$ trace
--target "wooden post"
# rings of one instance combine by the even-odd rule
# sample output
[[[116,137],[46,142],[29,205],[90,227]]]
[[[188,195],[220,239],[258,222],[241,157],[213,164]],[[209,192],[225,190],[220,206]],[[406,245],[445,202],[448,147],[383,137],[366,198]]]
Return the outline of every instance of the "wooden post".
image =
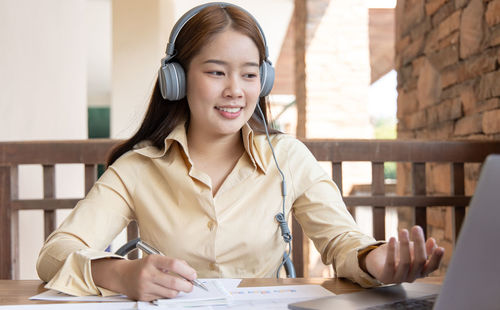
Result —
[[[464,170],[464,163],[451,163],[451,195],[454,196],[461,195],[465,195],[465,188],[464,181],[465,177]],[[456,244],[461,227],[465,217],[465,206],[454,206],[452,210],[453,214],[453,222],[454,238],[453,242]]]
[[[372,181],[371,190],[373,196],[384,196],[385,194],[384,162],[372,162]],[[385,206],[373,206],[373,216],[372,220],[373,224],[373,235],[375,239],[380,240],[385,240]]]
[[[12,264],[11,257],[12,259],[11,242],[11,215],[12,215],[10,202],[11,198],[10,185],[11,180],[10,167],[6,166],[0,168],[0,251],[2,255],[0,255],[0,279],[12,279],[12,272],[11,268]],[[7,253],[7,255],[2,254]]]
[[[417,195],[426,196],[426,182],[425,163],[420,162],[416,162],[412,164],[412,189],[413,195]],[[415,206],[414,210],[415,224],[421,226],[426,236],[428,235],[427,229],[426,212],[426,206]]]
[[[294,24],[295,36],[294,44],[295,56],[295,92],[297,112],[297,121],[296,134],[297,138],[306,138],[306,132],[306,71],[305,67],[306,41],[307,8],[307,0],[295,0],[294,18],[295,22]]]
[[[55,165],[43,165],[43,179],[44,199],[51,199],[55,198]],[[44,210],[44,239],[47,239],[50,234],[56,229],[56,215],[55,210]]]
[[[308,239],[303,232],[301,226],[294,217],[292,220],[292,233],[293,237],[292,242],[292,259],[296,272],[296,277],[307,277],[308,273],[309,253],[308,243]],[[303,246],[307,243],[307,247]]]

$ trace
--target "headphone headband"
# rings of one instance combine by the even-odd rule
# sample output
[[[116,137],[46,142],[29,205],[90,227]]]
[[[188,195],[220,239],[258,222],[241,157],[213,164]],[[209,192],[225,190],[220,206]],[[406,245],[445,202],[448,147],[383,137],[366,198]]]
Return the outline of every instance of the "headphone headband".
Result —
[[[166,51],[166,56],[161,61],[161,66],[158,72],[158,78],[160,90],[163,98],[172,101],[176,101],[185,97],[186,89],[186,79],[184,70],[180,64],[172,59],[176,56],[175,43],[176,39],[180,32],[187,22],[201,11],[210,6],[218,6],[222,8],[233,7],[241,11],[251,18],[257,27],[264,44],[265,53],[265,57],[259,68],[261,87],[260,97],[265,97],[270,93],[274,82],[274,69],[268,58],[268,51],[267,42],[262,29],[254,17],[246,10],[238,6],[229,3],[221,2],[213,2],[197,6],[185,13],[175,24],[171,32]]]
[[[229,7],[233,7],[238,9],[242,11],[252,18],[259,31],[264,43],[265,51],[265,58],[267,59],[269,55],[268,51],[267,42],[263,30],[255,18],[246,10],[236,5],[228,3],[222,2],[212,2],[210,3],[206,3],[195,7],[183,14],[173,27],[169,39],[166,50],[167,58],[172,58],[175,54],[175,42],[177,37],[184,26],[189,20],[195,16],[201,11],[206,8],[212,6],[218,6],[222,8]]]

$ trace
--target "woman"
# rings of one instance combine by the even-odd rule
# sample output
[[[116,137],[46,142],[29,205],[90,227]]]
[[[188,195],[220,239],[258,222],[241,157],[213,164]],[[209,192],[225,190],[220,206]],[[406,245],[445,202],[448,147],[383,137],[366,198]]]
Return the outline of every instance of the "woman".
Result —
[[[136,134],[114,150],[110,157],[108,169],[91,190],[56,231],[49,236],[41,251],[37,266],[40,279],[49,282],[46,287],[77,295],[122,293],[139,300],[173,297],[180,291],[188,292],[192,290],[191,280],[201,277],[270,277],[278,273],[287,247],[280,235],[280,225],[275,218],[280,212],[293,213],[322,255],[323,261],[334,266],[337,276],[349,278],[364,286],[410,281],[428,274],[438,267],[444,251],[431,239],[425,242],[421,227],[412,227],[411,240],[406,230],[400,232],[399,241],[391,237],[388,243],[379,242],[361,233],[347,211],[337,188],[304,145],[292,137],[274,131],[267,140],[263,121],[258,115],[257,102],[266,115],[265,97],[270,90],[267,70],[273,70],[267,60],[267,49],[264,36],[255,20],[239,7],[217,3],[203,6],[187,13],[174,28],[165,58],[144,121]],[[132,219],[137,221],[142,239],[158,248],[167,256],[149,255],[139,260],[125,260],[103,250]],[[169,79],[182,79],[185,71],[185,83],[172,90]],[[282,185],[280,174],[287,183]]]

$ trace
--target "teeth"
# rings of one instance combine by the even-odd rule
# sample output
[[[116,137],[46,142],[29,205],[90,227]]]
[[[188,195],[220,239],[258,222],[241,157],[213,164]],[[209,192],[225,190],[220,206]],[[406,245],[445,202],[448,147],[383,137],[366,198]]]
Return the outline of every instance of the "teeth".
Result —
[[[238,107],[232,108],[218,107],[216,108],[222,111],[230,113],[234,113],[238,112],[241,108]]]

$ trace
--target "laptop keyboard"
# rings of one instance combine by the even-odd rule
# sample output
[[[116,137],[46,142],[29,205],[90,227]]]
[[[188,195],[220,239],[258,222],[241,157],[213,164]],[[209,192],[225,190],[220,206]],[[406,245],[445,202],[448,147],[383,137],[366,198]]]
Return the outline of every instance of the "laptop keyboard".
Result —
[[[437,297],[437,293],[433,295],[430,295],[422,297],[410,299],[399,301],[392,303],[379,305],[366,308],[366,310],[380,310],[403,309],[420,310],[420,309],[424,310],[428,309],[430,310],[432,309]]]

